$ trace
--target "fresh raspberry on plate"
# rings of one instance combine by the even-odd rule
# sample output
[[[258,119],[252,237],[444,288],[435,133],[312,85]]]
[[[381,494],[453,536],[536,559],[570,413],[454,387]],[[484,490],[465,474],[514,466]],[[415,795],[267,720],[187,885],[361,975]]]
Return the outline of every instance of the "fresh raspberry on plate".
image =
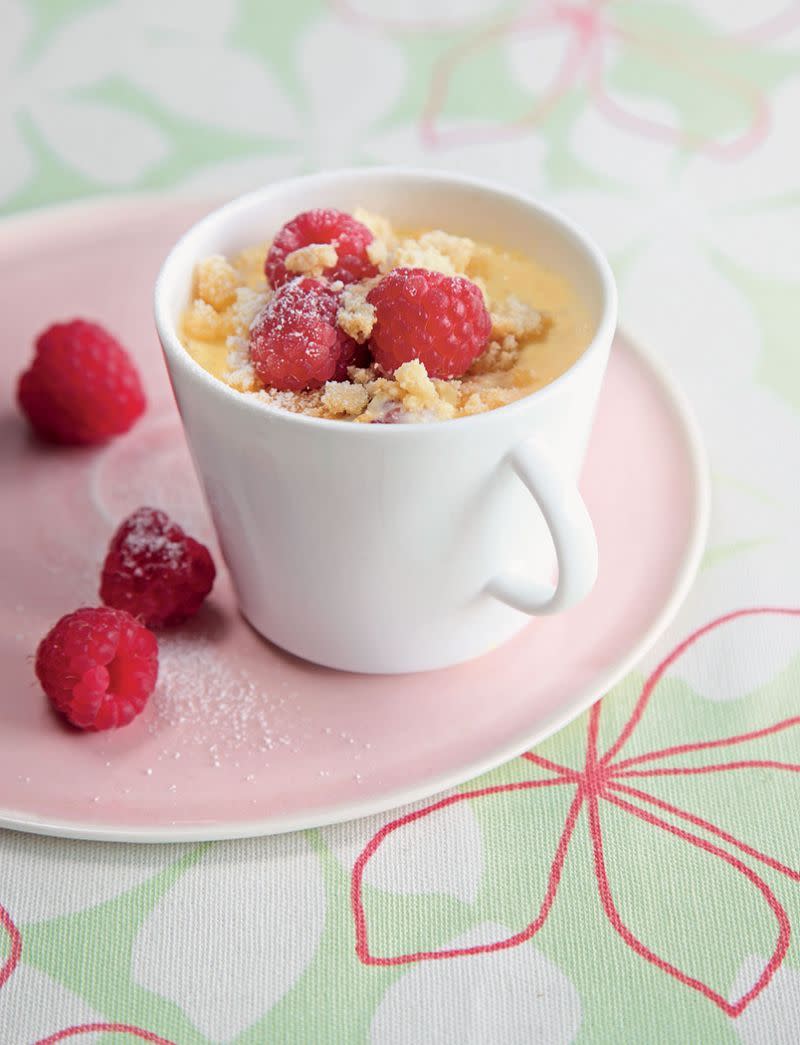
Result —
[[[61,618],[42,640],[37,649],[35,667],[37,677],[52,705],[75,726],[83,730],[96,731],[127,725],[142,711],[155,686],[158,673],[158,647],[156,637],[128,613],[113,608],[80,608]]]
[[[146,401],[138,373],[130,356],[115,338],[98,324],[80,319],[51,326],[37,338],[33,363],[20,377],[17,392],[19,405],[38,434],[51,442],[69,445],[89,445],[101,443],[128,430],[145,410]]]
[[[335,265],[324,270],[323,275],[330,279],[350,283],[376,275],[378,270],[368,259],[366,249],[373,238],[371,231],[364,225],[346,213],[333,209],[314,209],[299,214],[279,230],[268,252],[265,264],[265,274],[272,287],[276,288],[292,278],[292,273],[286,270],[285,261],[287,255],[301,248],[316,244],[331,244],[336,248],[338,259]]]
[[[371,334],[371,347],[374,358],[386,374],[392,374],[401,364],[419,358],[431,377],[446,379],[462,376],[487,345],[491,329],[491,320],[480,289],[468,279],[419,268],[396,268],[385,277],[368,293],[367,300],[376,308],[376,321]]]
[[[112,537],[102,570],[100,596],[105,605],[129,612],[150,628],[177,624],[196,613],[213,586],[216,570],[210,554],[205,546],[189,536],[162,511],[142,506],[125,519]]]
[[[250,332],[250,357],[256,372],[265,385],[283,391],[298,391],[320,388],[329,380],[344,380],[347,376],[347,366],[359,364],[364,350],[335,324],[339,304],[337,294],[327,286],[311,278],[299,278],[283,285],[257,319]]]

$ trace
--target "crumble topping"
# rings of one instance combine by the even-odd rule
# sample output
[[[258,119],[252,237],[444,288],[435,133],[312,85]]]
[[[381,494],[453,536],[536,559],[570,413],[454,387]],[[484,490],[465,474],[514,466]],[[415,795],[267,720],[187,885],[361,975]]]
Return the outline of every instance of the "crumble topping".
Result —
[[[388,258],[389,250],[386,240],[375,238],[367,245],[366,252],[369,261],[379,269],[386,264]]]
[[[510,335],[518,342],[522,339],[539,333],[543,322],[542,316],[540,312],[514,295],[510,295],[501,303],[495,303],[490,310],[490,314],[492,322],[492,339],[501,342]]]
[[[455,272],[462,275],[467,275],[468,267],[475,251],[475,244],[472,239],[451,235],[439,229],[423,233],[417,241],[427,250],[435,250],[440,256],[448,258]]]
[[[355,417],[363,413],[368,404],[369,394],[364,385],[352,383],[348,381],[340,382],[330,381],[326,383],[320,402],[331,415],[342,415],[350,417]]]
[[[460,406],[460,413],[465,416],[486,412],[508,404],[518,399],[519,395],[512,389],[491,386],[470,391],[469,386],[465,385],[464,399]]]
[[[233,318],[236,334],[243,335],[248,333],[263,309],[268,303],[272,296],[271,292],[255,290],[245,286],[237,288],[236,299],[233,308]]]
[[[291,273],[313,277],[320,277],[325,270],[336,265],[338,258],[337,250],[333,244],[327,243],[325,244],[310,244],[289,253],[284,260],[285,268]]]
[[[426,406],[438,398],[438,394],[430,378],[424,365],[416,359],[407,362],[398,367],[394,375],[396,383],[405,394],[415,396]]]
[[[389,221],[385,217],[357,208],[353,216],[369,228],[374,238],[367,248],[367,256],[383,275],[397,267],[421,267],[441,272],[447,275],[467,275],[467,268],[476,248],[475,242],[470,239],[451,235],[441,230],[426,231],[417,236],[398,237]]]
[[[196,270],[196,296],[218,311],[222,311],[234,301],[239,282],[236,271],[226,258],[220,255],[213,255],[201,261]]]
[[[450,256],[431,243],[423,243],[422,238],[418,239],[407,238],[399,241],[392,246],[387,246],[386,256],[383,262],[378,266],[381,273],[385,274],[395,268],[402,267],[423,268],[443,273],[450,276],[459,274],[456,269]]]
[[[353,383],[365,385],[374,380],[377,376],[377,368],[373,365],[363,368],[351,366],[347,368],[348,377]]]
[[[501,341],[495,340],[490,341],[486,349],[471,366],[468,374],[486,374],[494,371],[505,372],[511,369],[517,361],[519,353],[519,343],[516,337],[508,334]]]
[[[429,376],[423,363],[415,359],[402,364],[395,372],[395,382],[402,392],[402,401],[404,409],[411,414],[432,411],[438,418],[445,419],[455,416],[455,408],[453,403],[440,395],[439,389]],[[447,383],[439,381],[439,387]]]
[[[353,212],[353,217],[371,231],[376,240],[381,240],[388,244],[394,240],[394,232],[391,224],[388,219],[383,216],[367,210],[358,206]]]
[[[229,349],[227,360],[229,372],[226,378],[227,383],[241,392],[257,391],[260,383],[249,357],[249,343],[245,338],[230,336],[227,342]]]
[[[366,300],[369,292],[379,281],[379,276],[353,284],[345,286],[342,291],[340,301],[341,302],[336,321],[339,327],[359,344],[365,343],[370,337],[376,318],[375,307]]]
[[[432,382],[437,393],[440,399],[456,408],[460,405],[462,383],[460,379],[454,379],[446,380],[433,378]]]
[[[269,405],[293,413],[302,414],[307,416],[324,417],[330,416],[322,405],[323,391],[319,389],[301,392],[282,391],[270,388],[262,388],[259,392],[255,393],[258,399]]]
[[[254,245],[242,249],[232,260],[232,264],[241,282],[251,285],[255,275],[262,285],[266,282],[263,277],[266,252],[264,245]]]
[[[235,300],[229,311],[232,332],[226,339],[228,374],[226,378],[227,383],[238,390],[244,392],[255,391],[261,386],[249,357],[249,331],[259,314],[268,302],[271,295],[264,291],[257,291],[245,286],[237,287]]]
[[[226,337],[230,328],[229,316],[224,312],[219,312],[210,304],[202,298],[196,298],[191,305],[184,319],[184,327],[188,336],[205,341],[212,341]]]
[[[430,378],[423,363],[415,359],[402,364],[391,378],[375,374],[374,368],[359,373],[358,377],[369,378],[364,385],[355,384],[351,387],[362,388],[368,400],[363,410],[355,419],[361,422],[390,421],[394,422],[446,420],[455,416],[458,396],[458,382],[435,381]]]

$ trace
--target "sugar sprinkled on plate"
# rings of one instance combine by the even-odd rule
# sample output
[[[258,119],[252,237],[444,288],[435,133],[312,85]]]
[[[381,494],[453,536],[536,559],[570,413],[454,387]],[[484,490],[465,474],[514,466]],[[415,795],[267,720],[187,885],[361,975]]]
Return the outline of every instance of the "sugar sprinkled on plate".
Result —
[[[159,684],[151,700],[150,732],[175,745],[207,748],[211,764],[218,768],[224,760],[235,760],[240,752],[266,752],[283,746],[296,750],[304,737],[305,718],[296,695],[276,682],[270,690],[254,680],[245,669],[229,662],[206,638],[194,635],[177,634],[165,636],[161,643]],[[171,757],[178,758],[181,752],[174,750]]]

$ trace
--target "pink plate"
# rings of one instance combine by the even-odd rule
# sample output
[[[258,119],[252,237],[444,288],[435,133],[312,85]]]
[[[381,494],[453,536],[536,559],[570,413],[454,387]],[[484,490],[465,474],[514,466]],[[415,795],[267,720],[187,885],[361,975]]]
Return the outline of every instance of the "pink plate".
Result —
[[[0,826],[77,837],[134,841],[200,840],[281,832],[353,818],[418,799],[471,778],[532,746],[582,712],[633,665],[670,621],[695,574],[705,535],[708,497],[704,460],[693,425],[669,381],[621,336],[614,347],[582,487],[597,528],[601,557],[599,584],[585,604],[558,617],[534,621],[515,641],[474,662],[441,672],[393,677],[348,675],[306,664],[266,644],[239,617],[224,568],[208,605],[191,625],[162,637],[160,686],[142,717],[119,733],[83,734],[69,730],[52,714],[33,677],[32,653],[55,619],[82,604],[97,604],[98,571],[112,528],[124,514],[143,503],[162,507],[211,547],[221,563],[198,490],[153,327],[150,298],[155,274],[170,244],[208,205],[158,198],[75,206],[10,220],[0,227],[0,279],[7,303],[0,359],[0,462],[4,509],[0,517]],[[76,316],[95,318],[111,327],[135,355],[146,380],[150,410],[132,432],[98,451],[44,448],[30,438],[13,405],[15,377],[27,360],[35,333],[52,321]]]

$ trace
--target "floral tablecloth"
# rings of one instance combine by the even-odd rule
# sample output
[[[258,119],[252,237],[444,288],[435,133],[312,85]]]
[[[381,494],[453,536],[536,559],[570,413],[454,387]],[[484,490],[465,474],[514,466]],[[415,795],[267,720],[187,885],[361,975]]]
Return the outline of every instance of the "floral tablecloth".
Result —
[[[0,1042],[16,1045],[37,1041],[307,1043],[794,1043],[800,1040],[800,497],[800,249],[800,4],[779,0],[533,0],[343,0],[270,3],[257,0],[0,0],[0,207],[5,213],[103,192],[174,187],[233,191],[295,172],[350,163],[403,162],[478,173],[549,199],[589,226],[609,253],[620,282],[623,324],[670,363],[691,399],[707,439],[714,479],[711,539],[695,590],[659,648],[593,711],[530,754],[438,801],[344,826],[276,838],[191,846],[114,846],[0,834]]]

